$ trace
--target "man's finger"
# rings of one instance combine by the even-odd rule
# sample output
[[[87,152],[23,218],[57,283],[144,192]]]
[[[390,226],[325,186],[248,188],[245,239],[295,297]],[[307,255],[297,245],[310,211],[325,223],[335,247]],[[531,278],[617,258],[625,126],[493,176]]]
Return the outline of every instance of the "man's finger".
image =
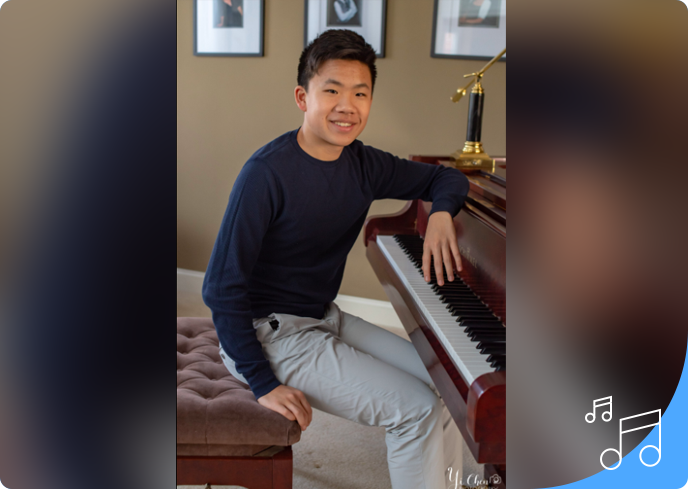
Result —
[[[305,430],[308,426],[306,413],[304,408],[299,404],[291,402],[284,403],[288,409],[295,415],[298,422],[302,430]]]
[[[450,253],[449,246],[445,244],[442,248],[442,256],[447,274],[448,279],[450,282],[454,280],[453,268],[452,259],[452,254]]]
[[[430,248],[425,244],[422,259],[422,268],[424,277],[426,282],[430,281],[431,257]]]
[[[438,247],[435,251],[433,249],[435,270],[436,274],[437,282],[440,286],[444,285],[442,265],[442,260],[441,249]]]
[[[277,409],[275,410],[291,421],[295,421],[296,419],[295,415],[287,407],[283,405],[279,405]]]
[[[303,393],[303,392],[299,391],[298,396],[298,398],[301,404],[305,410],[307,414],[308,418],[308,423],[309,425],[312,421],[312,408],[310,404]]]
[[[458,271],[462,271],[462,265],[461,256],[456,242],[452,242],[451,241],[450,246],[456,267],[457,272]]]

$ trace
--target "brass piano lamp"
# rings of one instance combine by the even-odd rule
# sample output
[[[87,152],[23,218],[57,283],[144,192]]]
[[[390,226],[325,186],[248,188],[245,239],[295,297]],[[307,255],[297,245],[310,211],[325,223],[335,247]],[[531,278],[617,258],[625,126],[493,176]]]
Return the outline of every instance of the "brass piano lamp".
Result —
[[[484,150],[481,140],[482,119],[484,104],[484,92],[481,81],[485,72],[506,53],[506,47],[478,72],[465,75],[463,78],[474,77],[465,87],[457,89],[456,93],[451,98],[452,102],[458,102],[466,93],[470,86],[475,84],[470,93],[466,141],[463,150],[458,150],[451,155],[457,168],[468,168],[494,171],[494,161]]]

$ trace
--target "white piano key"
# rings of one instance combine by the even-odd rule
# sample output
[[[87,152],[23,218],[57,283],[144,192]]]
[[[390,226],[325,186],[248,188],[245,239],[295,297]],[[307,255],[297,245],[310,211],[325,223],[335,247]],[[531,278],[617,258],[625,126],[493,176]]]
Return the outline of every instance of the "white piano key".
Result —
[[[418,305],[429,326],[433,331],[457,368],[465,378],[469,385],[482,374],[496,371],[487,361],[487,355],[483,355],[476,349],[477,343],[472,341],[463,331],[440,298],[431,288],[432,286],[425,281],[419,270],[412,262],[392,236],[377,236],[377,243],[381,250],[397,273],[408,291]]]

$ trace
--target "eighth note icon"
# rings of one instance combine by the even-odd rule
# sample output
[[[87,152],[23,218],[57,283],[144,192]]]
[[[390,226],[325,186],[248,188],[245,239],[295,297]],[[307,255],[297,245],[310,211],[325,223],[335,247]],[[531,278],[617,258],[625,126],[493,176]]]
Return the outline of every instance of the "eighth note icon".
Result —
[[[597,399],[593,401],[593,413],[586,413],[585,419],[587,423],[593,423],[596,418],[596,410],[601,407],[606,406],[610,406],[608,410],[602,413],[602,417],[603,421],[608,422],[612,419],[612,396],[608,396],[608,397]]]

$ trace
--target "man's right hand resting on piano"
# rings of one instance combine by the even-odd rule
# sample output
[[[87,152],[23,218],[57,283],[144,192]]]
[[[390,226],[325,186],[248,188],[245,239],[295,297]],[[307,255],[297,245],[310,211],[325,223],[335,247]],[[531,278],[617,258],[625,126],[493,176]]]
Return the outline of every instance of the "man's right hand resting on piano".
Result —
[[[461,271],[462,269],[461,259],[458,247],[455,228],[453,223],[453,219],[450,213],[445,211],[438,211],[429,216],[427,229],[424,241],[423,250],[422,266],[424,277],[426,282],[430,282],[433,257],[437,281],[440,286],[444,285],[444,276],[442,266],[443,262],[447,272],[448,279],[451,283],[454,279],[454,270]],[[453,257],[455,265],[451,262]]]
[[[312,409],[304,394],[300,390],[284,385],[280,385],[268,393],[258,398],[258,403],[265,407],[281,414],[291,421],[297,420],[300,426],[304,432],[312,420]]]

